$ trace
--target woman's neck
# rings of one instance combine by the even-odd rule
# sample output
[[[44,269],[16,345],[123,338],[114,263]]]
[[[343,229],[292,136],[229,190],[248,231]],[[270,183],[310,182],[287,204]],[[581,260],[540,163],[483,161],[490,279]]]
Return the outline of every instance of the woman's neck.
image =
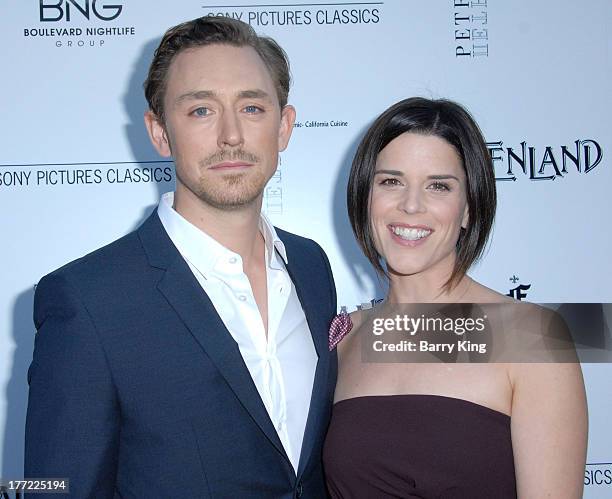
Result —
[[[450,290],[446,285],[454,267],[454,258],[453,261],[435,268],[430,268],[425,271],[410,275],[399,275],[390,271],[390,280],[387,301],[391,303],[453,303],[461,301],[468,292],[474,281],[465,274]]]

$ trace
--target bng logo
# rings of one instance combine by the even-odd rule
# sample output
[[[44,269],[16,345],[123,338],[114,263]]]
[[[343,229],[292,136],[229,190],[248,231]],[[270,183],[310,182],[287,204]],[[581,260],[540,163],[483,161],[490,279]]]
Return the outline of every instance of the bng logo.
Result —
[[[55,22],[64,20],[70,22],[73,17],[82,18],[89,20],[93,17],[103,21],[111,21],[117,18],[122,12],[123,5],[115,3],[109,4],[104,1],[94,0],[39,0],[40,22]]]

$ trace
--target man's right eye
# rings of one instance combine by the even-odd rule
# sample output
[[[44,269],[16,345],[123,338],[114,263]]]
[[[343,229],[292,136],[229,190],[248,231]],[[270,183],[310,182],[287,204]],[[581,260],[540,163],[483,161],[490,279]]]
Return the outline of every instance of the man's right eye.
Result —
[[[191,114],[198,117],[202,117],[207,115],[210,113],[209,112],[208,108],[202,107],[198,107],[191,112]]]

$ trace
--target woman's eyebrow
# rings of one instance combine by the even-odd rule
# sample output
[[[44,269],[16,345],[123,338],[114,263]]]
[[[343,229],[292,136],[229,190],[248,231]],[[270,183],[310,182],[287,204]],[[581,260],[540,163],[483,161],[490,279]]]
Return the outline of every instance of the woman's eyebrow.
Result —
[[[402,171],[396,170],[381,169],[375,171],[375,174],[387,174],[399,176],[403,176],[404,175]]]

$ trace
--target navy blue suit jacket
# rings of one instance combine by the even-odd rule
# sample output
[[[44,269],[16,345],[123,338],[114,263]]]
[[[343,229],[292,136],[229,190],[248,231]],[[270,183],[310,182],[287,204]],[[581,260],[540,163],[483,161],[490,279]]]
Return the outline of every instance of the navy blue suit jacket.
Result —
[[[336,295],[330,267],[323,250],[313,241],[279,230],[278,234],[286,247],[289,261],[288,268],[309,324],[318,358],[302,452],[296,476],[239,351],[212,304],[167,235],[156,213],[152,214],[137,231],[44,277],[36,289],[34,317],[37,330],[33,360],[29,372],[30,388],[26,427],[25,476],[35,478],[69,478],[71,497],[120,498],[177,497],[200,498],[322,498],[326,496],[321,461],[322,445],[330,414],[337,371],[336,356],[328,351],[328,327],[336,311]]]

